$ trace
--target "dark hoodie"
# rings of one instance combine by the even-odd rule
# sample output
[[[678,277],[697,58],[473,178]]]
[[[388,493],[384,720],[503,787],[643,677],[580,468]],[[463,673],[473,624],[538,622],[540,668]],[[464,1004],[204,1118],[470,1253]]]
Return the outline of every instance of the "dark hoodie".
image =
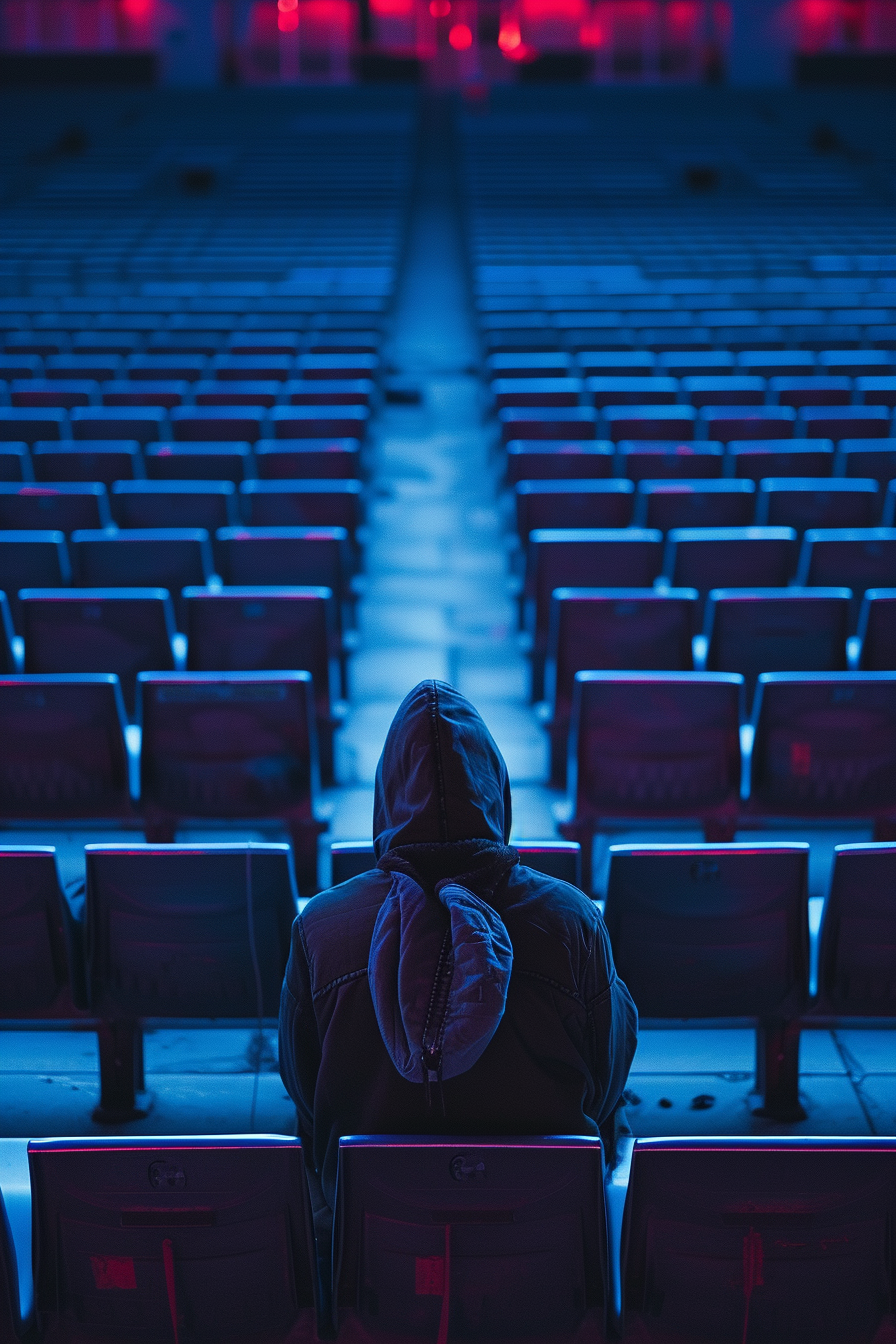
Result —
[[[638,1017],[625,985],[617,978],[605,926],[596,905],[575,888],[522,866],[517,852],[506,844],[512,818],[507,768],[482,719],[466,699],[444,683],[427,680],[409,693],[395,715],[377,769],[374,811],[376,869],[315,896],[295,923],[280,1012],[280,1069],[296,1108],[312,1185],[333,1208],[339,1136],[359,1133],[596,1134],[617,1108],[634,1052]]]

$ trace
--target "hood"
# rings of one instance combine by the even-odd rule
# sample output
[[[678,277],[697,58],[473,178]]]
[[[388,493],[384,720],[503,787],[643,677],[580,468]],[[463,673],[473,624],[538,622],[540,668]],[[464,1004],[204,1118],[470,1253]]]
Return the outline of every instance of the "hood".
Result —
[[[390,726],[376,772],[373,829],[375,854],[378,859],[389,850],[404,845],[442,843],[476,839],[505,844],[511,828],[510,786],[505,762],[485,724],[471,703],[446,683],[432,680],[419,683],[404,699]]]
[[[427,1084],[440,1083],[467,1071],[485,1051],[503,1016],[513,960],[512,948],[505,924],[486,898],[519,858],[505,843],[511,823],[510,787],[505,762],[474,706],[445,683],[430,681],[419,684],[402,702],[390,728],[377,770],[374,815],[375,848],[379,867],[391,875],[391,885],[374,927],[368,966],[369,983],[378,1025],[392,1062],[405,1080]]]

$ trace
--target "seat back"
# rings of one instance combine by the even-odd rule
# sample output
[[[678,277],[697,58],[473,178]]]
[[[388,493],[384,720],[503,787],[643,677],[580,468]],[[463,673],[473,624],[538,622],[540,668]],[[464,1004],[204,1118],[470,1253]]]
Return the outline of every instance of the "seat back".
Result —
[[[144,474],[139,442],[132,438],[82,442],[66,441],[60,444],[38,442],[32,451],[32,462],[35,479],[40,482],[78,481],[87,482],[101,482],[108,488],[117,480],[138,478]]]
[[[574,885],[579,885],[581,849],[577,842],[550,840],[535,842],[517,841],[514,846],[518,851],[522,863],[539,872]],[[373,845],[366,841],[343,841],[331,843],[331,884],[335,886],[368,871],[376,865]]]
[[[729,442],[728,451],[735,478],[748,478],[757,483],[762,479],[774,477],[830,477],[834,462],[834,450],[832,440],[821,439],[783,444],[770,440],[742,440]]]
[[[757,523],[793,526],[800,534],[808,528],[857,527],[873,526],[877,521],[880,511],[880,489],[877,481],[872,479],[793,478],[771,477],[760,481],[757,503]]]
[[[356,479],[360,472],[360,440],[351,438],[322,439],[318,438],[279,438],[275,439],[260,439],[255,446],[255,458],[259,479]]]
[[[292,924],[297,912],[297,892],[291,852],[287,844],[233,844],[163,845],[119,844],[85,847],[87,882],[85,937],[88,993],[91,1009],[109,1017],[276,1017]]]
[[[737,672],[744,674],[748,691],[752,693],[757,677],[765,671],[845,671],[851,592],[848,588],[772,589],[754,588],[732,589],[721,588],[710,591],[707,602],[705,627],[708,639],[707,670]]]
[[[557,528],[626,527],[632,522],[634,488],[631,482],[623,480],[590,481],[561,479],[556,481],[522,481],[515,487],[517,529],[524,546],[530,533],[534,528]]]
[[[187,1339],[215,1344],[222,1339],[252,1339],[264,1344],[314,1338],[312,1244],[301,1144],[287,1137],[230,1135],[195,1138],[103,1138],[35,1140],[28,1146],[34,1205],[35,1288],[37,1309],[44,1331],[70,1337],[71,1331],[120,1340]]]
[[[844,1015],[891,1017],[896,1013],[896,844],[845,844],[835,848],[830,892],[825,908],[821,942],[819,982],[820,1002],[825,1011]]]
[[[759,1344],[838,1344],[875,1338],[888,1319],[892,1298],[892,1257],[889,1232],[896,1202],[896,1145],[892,1140],[862,1139],[715,1138],[711,1139],[640,1139],[635,1143],[625,1217],[624,1248],[625,1338],[649,1341],[750,1341]]]
[[[864,592],[870,588],[896,586],[896,528],[891,527],[809,529],[805,532],[800,557],[797,579],[800,584],[815,586],[844,585],[853,591],[853,623],[857,620]]]
[[[809,846],[803,844],[657,845],[611,845],[605,915],[617,969],[633,996],[643,1018],[696,1018],[792,1016],[805,1002],[808,972],[807,882]]]
[[[527,552],[526,594],[528,611],[527,620],[537,647],[543,648],[546,642],[552,592],[557,588],[575,586],[650,587],[660,571],[662,562],[662,534],[652,529],[627,528],[609,529],[572,529],[537,529],[530,533]]]
[[[343,527],[353,538],[362,520],[362,489],[360,481],[327,481],[314,479],[286,481],[244,481],[240,489],[240,496],[246,524],[252,526]]]
[[[132,528],[117,532],[95,531],[76,531],[70,541],[76,580],[82,586],[129,587],[151,586],[168,589],[177,608],[182,588],[190,584],[207,584],[214,570],[208,533],[203,528]]]
[[[334,1259],[334,1300],[339,1324],[366,1337],[432,1340],[439,1338],[494,1338],[561,1339],[588,1322],[592,1338],[603,1339],[606,1272],[601,1146],[598,1139],[576,1138],[486,1139],[360,1136],[340,1140]]]
[[[71,568],[64,534],[57,530],[2,530],[0,534],[0,590],[6,593],[14,624],[18,625],[20,616],[19,593],[21,589],[33,587],[66,587],[71,581]]]
[[[753,587],[782,587],[790,581],[796,568],[798,552],[796,532],[788,527],[684,528],[670,530],[668,535],[664,570],[671,584],[696,588],[703,594],[714,588]]]
[[[740,778],[740,711],[744,680],[736,674],[603,672],[583,671],[576,674],[570,742],[570,787],[578,818],[609,816],[697,816],[737,806]]]
[[[755,486],[750,480],[698,480],[643,479],[639,482],[636,509],[637,521],[642,525],[666,531],[677,527],[726,526],[747,526],[753,521]]]
[[[60,888],[55,852],[52,846],[4,846],[0,847],[0,1018],[27,1017],[49,1009],[69,980],[69,959],[64,926],[65,899]]]
[[[861,665],[864,671],[896,670],[896,588],[877,588],[866,591],[860,613],[858,634],[861,642]]]
[[[761,812],[796,815],[880,816],[896,809],[896,673],[841,673],[769,673],[759,676],[753,712],[755,731],[751,765],[751,806]]]
[[[622,475],[637,483],[649,479],[716,479],[722,476],[724,460],[722,445],[718,443],[679,441],[675,439],[623,439],[618,446]]]
[[[570,438],[553,442],[542,440],[514,440],[508,443],[506,449],[507,474],[510,484],[531,480],[586,479],[607,479],[613,476],[614,452],[612,444],[608,442]]]
[[[171,815],[217,817],[273,816],[310,805],[317,786],[318,772],[312,682],[308,671],[238,673],[141,673],[138,677],[138,713],[142,720],[141,800]]]
[[[103,674],[12,675],[0,679],[0,816],[11,818],[98,818],[130,814],[124,704],[117,676]]]
[[[129,529],[181,528],[205,528],[211,536],[216,529],[237,522],[236,491],[233,482],[222,480],[143,480],[114,482],[111,493],[111,506],[116,523],[121,527]]]
[[[7,529],[56,530],[67,533],[80,528],[99,528],[107,526],[111,522],[106,487],[100,482],[64,482],[42,485],[0,484],[0,528]]]

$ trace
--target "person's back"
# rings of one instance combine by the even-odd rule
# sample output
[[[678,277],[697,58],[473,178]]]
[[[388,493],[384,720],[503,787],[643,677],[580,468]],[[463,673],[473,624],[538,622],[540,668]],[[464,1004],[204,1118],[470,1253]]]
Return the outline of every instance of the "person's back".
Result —
[[[618,1106],[636,1044],[637,1015],[628,992],[615,973],[606,930],[596,905],[574,887],[526,868],[506,842],[511,822],[510,788],[503,759],[476,710],[443,682],[423,682],[405,698],[391,726],[377,772],[374,823],[377,868],[314,897],[296,921],[281,1002],[279,1067],[296,1106],[312,1184],[319,1180],[326,1205],[333,1208],[339,1136],[359,1133],[596,1134]]]

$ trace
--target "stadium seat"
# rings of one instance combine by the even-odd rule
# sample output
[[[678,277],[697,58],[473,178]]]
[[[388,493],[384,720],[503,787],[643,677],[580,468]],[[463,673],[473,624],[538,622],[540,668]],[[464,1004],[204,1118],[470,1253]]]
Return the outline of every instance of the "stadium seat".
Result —
[[[375,384],[371,379],[362,378],[337,380],[289,380],[282,385],[282,398],[285,404],[301,406],[355,406],[370,407],[375,397]]]
[[[485,1340],[498,1334],[534,1341],[580,1337],[604,1341],[608,1288],[600,1140],[582,1137],[487,1139],[392,1135],[340,1139],[335,1244],[334,1310],[340,1335],[345,1338],[427,1341],[452,1337]]]
[[[208,532],[200,528],[131,528],[118,531],[79,531],[72,534],[70,544],[75,583],[87,587],[150,587],[167,589],[171,595],[178,623],[184,617],[180,590],[189,585],[207,585],[214,571]]]
[[[746,526],[752,522],[755,508],[755,486],[749,480],[707,480],[641,479],[638,484],[638,493],[635,505],[635,520],[639,526],[653,527],[665,532],[673,528]]]
[[[620,377],[592,376],[585,380],[585,396],[596,408],[630,406],[653,406],[674,405],[678,400],[679,385],[677,379],[669,377]]]
[[[623,1277],[625,1300],[624,1340],[661,1341],[679,1340],[786,1341],[790,1344],[843,1344],[856,1340],[885,1339],[890,1330],[889,1230],[893,1217],[896,1150],[890,1138],[639,1138],[634,1145],[626,1209]]]
[[[145,444],[163,438],[167,415],[165,408],[152,406],[130,407],[74,407],[69,414],[73,440],[105,441],[133,440]]]
[[[829,374],[851,377],[870,376],[892,373],[894,368],[893,355],[889,351],[871,349],[859,350],[849,350],[825,350],[820,352],[817,359],[819,369]]]
[[[811,375],[802,377],[775,377],[769,380],[769,393],[774,403],[798,408],[806,406],[848,406],[852,399],[852,387],[850,378],[838,377],[827,377]]]
[[[175,379],[151,381],[139,379],[131,380],[111,380],[102,386],[100,397],[103,405],[110,407],[123,407],[134,406],[159,407],[167,409],[181,405],[189,397],[190,383],[184,379]]]
[[[796,413],[792,408],[784,406],[776,407],[725,405],[703,408],[700,415],[704,436],[708,439],[727,443],[740,440],[769,440],[790,439],[794,434]]]
[[[546,407],[578,407],[582,393],[582,381],[577,378],[501,378],[491,381],[490,388],[493,402],[496,408],[513,407],[541,408]]]
[[[136,678],[139,671],[174,671],[175,665],[172,642],[175,631],[174,612],[169,594],[162,588],[26,588],[20,592],[21,630],[25,645],[24,672],[45,674],[95,672],[114,673],[118,676],[129,717],[134,717]]]
[[[212,360],[209,379],[200,385],[205,386],[216,381],[224,390],[228,383],[239,384],[264,381],[281,384],[294,374],[295,368],[294,359],[287,354],[239,354],[230,353],[217,356]]]
[[[809,948],[808,911],[808,844],[749,843],[724,845],[611,845],[605,916],[617,970],[637,1003],[640,1019],[699,1019],[753,1018],[757,1025],[757,1092],[762,1093],[762,1115],[786,1122],[806,1117],[799,1100],[799,1016],[808,998]]]
[[[572,363],[569,355],[556,351],[548,352],[526,352],[498,353],[490,355],[485,362],[486,377],[490,379],[555,378],[568,376],[573,372]]]
[[[704,600],[708,589],[742,587],[781,587],[790,582],[798,565],[798,541],[794,529],[787,527],[751,527],[738,528],[674,528],[667,535],[663,574],[674,587],[696,587]]]
[[[660,367],[655,355],[649,351],[614,351],[586,350],[578,352],[576,362],[582,375],[586,377],[647,377],[653,374],[655,363],[662,373],[668,372],[674,375],[675,371]]]
[[[868,588],[896,586],[896,527],[842,528],[808,529],[804,534],[796,582],[809,586],[848,586],[853,592],[852,620],[854,629],[864,593]]]
[[[262,479],[354,479],[360,476],[360,441],[352,438],[320,439],[303,439],[260,440],[255,447],[255,457],[258,476]]]
[[[840,441],[837,459],[837,474],[847,477],[874,478],[885,489],[889,481],[896,477],[896,438],[861,439],[849,438]]]
[[[297,363],[297,372],[301,378],[309,380],[336,380],[374,378],[378,372],[379,360],[377,355],[368,353],[309,353],[299,356]]]
[[[697,592],[692,589],[668,589],[662,593],[652,588],[556,588],[552,594],[544,679],[545,703],[540,712],[551,742],[551,784],[565,788],[575,673],[598,669],[692,671],[692,638],[696,631]]]
[[[227,585],[306,585],[330,587],[341,605],[350,600],[349,577],[351,570],[347,532],[341,527],[239,527],[219,529],[216,535],[216,549],[221,558],[221,576]]]
[[[205,1344],[226,1336],[284,1344],[315,1339],[313,1243],[301,1143],[280,1135],[235,1135],[183,1138],[130,1136],[125,1138],[32,1139],[28,1149],[33,1196],[36,1305],[44,1339],[111,1337],[119,1341],[195,1339]]]
[[[313,815],[319,772],[315,728],[315,712],[311,674],[305,671],[140,674],[138,678],[138,714],[142,725],[141,798],[147,840],[170,843],[182,818],[245,819],[258,817],[281,820],[290,833],[300,893],[311,894],[317,887],[317,838],[324,825]]]
[[[884,436],[891,432],[893,410],[888,406],[863,405],[859,406],[803,406],[798,413],[798,419],[807,437],[825,437],[838,441],[849,438],[874,438]]]
[[[885,376],[859,377],[855,378],[855,388],[859,404],[884,405],[896,410],[896,375]]]
[[[111,523],[107,493],[104,484],[95,482],[67,482],[51,484],[0,483],[0,529],[53,530],[67,533],[80,528],[103,528]]]
[[[748,440],[731,442],[728,446],[728,455],[734,477],[752,480],[758,484],[760,480],[773,477],[808,477],[817,478],[830,476],[834,463],[833,443],[829,440],[789,441],[785,447],[773,440],[765,441]]]
[[[860,614],[858,632],[860,644],[859,666],[865,671],[896,671],[896,588],[872,588],[865,591]]]
[[[756,503],[756,523],[762,525],[783,525],[792,527],[800,534],[808,528],[851,527],[873,526],[880,516],[880,493],[878,482],[871,478],[854,478],[770,477],[760,480]]]
[[[874,822],[878,839],[890,839],[896,825],[896,672],[763,673],[758,679],[753,711],[755,734],[751,763],[750,812],[763,817],[858,817]]]
[[[144,474],[140,445],[134,440],[111,440],[104,442],[76,443],[68,441],[58,445],[41,441],[34,446],[31,457],[34,475],[37,482],[54,483],[64,481],[100,482],[108,488],[117,480],[141,478]]]
[[[819,1013],[841,1017],[892,1018],[896,1012],[894,949],[896,945],[896,913],[892,899],[896,876],[896,844],[847,844],[835,846],[830,890],[825,905],[819,956]]]
[[[224,441],[253,443],[261,437],[267,418],[265,409],[252,406],[230,407],[182,406],[171,409],[169,416],[174,439],[181,442]],[[152,438],[158,440],[164,437],[161,433],[155,433]]]
[[[0,679],[0,816],[5,820],[42,819],[56,821],[68,819],[125,818],[132,816],[128,787],[128,771],[125,741],[126,712],[117,676],[106,674],[10,675]]]
[[[675,440],[643,441],[620,441],[618,448],[621,475],[637,483],[646,479],[715,479],[722,476],[724,463],[723,449],[719,443],[682,443]]]
[[[537,528],[591,527],[610,528],[627,527],[632,521],[634,485],[628,480],[611,480],[593,481],[560,479],[555,481],[541,480],[519,482],[515,488],[517,530],[524,547],[531,531]]]
[[[65,410],[49,408],[41,409],[13,408],[0,406],[0,440],[19,442],[33,444],[40,440],[61,439],[67,436],[68,414]]]
[[[21,589],[31,587],[66,587],[71,581],[71,568],[64,534],[57,530],[32,530],[16,529],[0,531],[0,590],[6,593],[14,625],[18,628],[20,613],[18,593]]]
[[[693,375],[682,378],[682,392],[686,400],[697,409],[712,406],[762,406],[765,401],[766,392],[765,379],[759,377],[742,375]]]
[[[281,395],[282,383],[272,380],[264,380],[260,378],[256,380],[238,381],[231,381],[212,379],[195,383],[193,397],[196,406],[251,406],[270,409],[276,404]]]
[[[16,483],[31,480],[33,476],[27,444],[12,442],[0,442],[0,481]]]
[[[243,482],[239,490],[244,522],[251,527],[284,526],[313,527],[343,527],[354,541],[362,521],[362,488],[360,482],[353,480],[253,480]]]
[[[187,445],[160,442],[151,444],[146,450],[144,458],[146,475],[150,480],[227,481],[238,485],[251,471],[251,451],[248,443],[231,442],[194,444]]]
[[[532,842],[515,841],[513,846],[519,854],[521,863],[539,872],[576,886],[580,884],[580,846],[574,842],[558,840]],[[375,867],[374,847],[369,841],[340,841],[331,843],[331,885],[338,885]]]
[[[122,357],[113,353],[60,353],[49,354],[45,361],[45,371],[48,378],[61,380],[86,379],[102,384],[108,381],[121,377],[124,363]]]
[[[583,889],[591,890],[592,842],[602,820],[615,817],[658,819],[664,817],[697,818],[703,825],[707,841],[732,840],[737,820],[741,765],[739,730],[744,687],[743,676],[724,673],[581,671],[576,674],[569,751],[569,804],[559,833],[582,844]]]
[[[762,671],[846,671],[851,593],[848,588],[721,588],[711,590],[707,598],[705,626],[707,642],[706,670],[743,673],[749,698]]]
[[[747,374],[769,378],[780,376],[802,376],[815,372],[816,356],[808,350],[777,350],[753,351],[742,351],[736,356],[737,367]]]
[[[13,381],[9,385],[9,398],[11,406],[28,408],[55,407],[68,410],[76,406],[89,406],[97,400],[100,385],[91,380],[38,379],[32,377]]]
[[[537,529],[530,533],[527,546],[524,597],[524,626],[531,640],[533,700],[540,700],[543,695],[543,670],[547,644],[551,595],[556,588],[573,586],[649,588],[662,568],[662,535],[655,530],[632,528],[589,529]]]
[[[62,889],[53,846],[2,845],[0,853],[0,1019],[5,1020],[77,1016],[76,1003],[84,1007],[84,995],[73,915]],[[4,1339],[0,1323],[0,1340]]]
[[[507,476],[511,485],[534,480],[574,480],[607,479],[613,476],[614,451],[611,443],[578,441],[573,439],[553,443],[542,440],[520,440],[508,442],[506,450]]]
[[[128,529],[169,528],[203,528],[211,535],[218,528],[238,522],[237,495],[233,482],[225,480],[127,480],[114,482],[110,498],[113,517],[118,526]]]
[[[605,405],[601,413],[608,438],[615,442],[623,440],[645,440],[650,441],[673,440],[690,440],[694,438],[696,426],[696,414],[692,407],[682,405],[670,406],[639,405]],[[710,438],[718,438],[718,435],[706,435]]]
[[[281,440],[304,439],[329,439],[349,438],[361,441],[366,434],[370,412],[364,405],[308,405],[276,406],[270,413],[270,427],[275,438]]]
[[[137,390],[142,382],[154,383],[160,380],[193,383],[204,377],[208,366],[207,358],[200,354],[177,353],[172,352],[165,354],[139,354],[129,357],[125,365],[127,379],[134,384]]]
[[[342,722],[340,653],[337,621],[332,590],[326,587],[283,587],[251,586],[213,590],[191,587],[184,590],[189,671],[203,672],[304,670],[312,674],[322,783],[333,784],[333,737],[335,728]]]
[[[590,440],[596,439],[597,411],[588,407],[566,408],[534,408],[508,407],[497,412],[504,444],[519,440],[545,440],[549,441]]]

